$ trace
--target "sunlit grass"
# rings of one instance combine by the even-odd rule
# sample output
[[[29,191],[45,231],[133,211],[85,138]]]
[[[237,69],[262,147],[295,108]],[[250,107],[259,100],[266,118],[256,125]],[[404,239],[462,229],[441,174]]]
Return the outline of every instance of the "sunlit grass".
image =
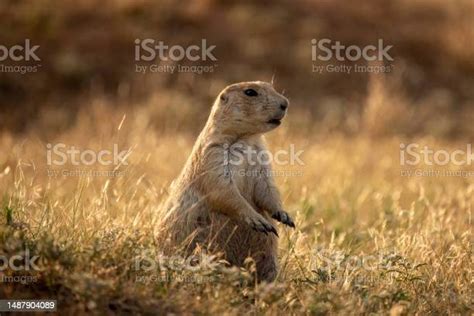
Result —
[[[196,272],[185,270],[134,269],[138,258],[156,258],[161,250],[154,237],[156,223],[159,218],[158,205],[167,196],[167,187],[181,169],[194,141],[192,133],[159,131],[143,117],[154,112],[151,104],[136,111],[118,110],[104,102],[78,116],[76,125],[51,139],[35,136],[35,130],[25,135],[3,134],[1,144],[5,154],[0,162],[0,187],[3,194],[1,239],[4,253],[15,254],[26,246],[41,257],[42,272],[28,271],[38,279],[30,284],[6,283],[1,286],[2,296],[58,298],[60,306],[70,311],[151,311],[176,312],[205,310],[211,313],[239,314],[249,311],[261,313],[354,313],[389,312],[395,315],[414,312],[467,313],[472,310],[473,285],[472,238],[473,178],[451,177],[404,177],[400,176],[399,147],[400,142],[417,142],[440,148],[454,149],[463,147],[463,142],[436,140],[429,137],[406,139],[397,137],[373,138],[368,136],[320,135],[305,132],[291,133],[289,128],[296,126],[299,118],[296,112],[280,129],[268,135],[270,150],[286,149],[291,144],[303,151],[303,165],[276,166],[276,170],[296,172],[291,176],[277,178],[286,207],[296,220],[297,230],[280,227],[280,271],[275,284],[254,284],[252,263],[243,269],[229,268],[217,259],[213,268]],[[100,150],[116,143],[123,149],[131,149],[127,165],[118,167],[124,174],[116,177],[66,176],[48,177],[47,168],[69,169],[77,166],[46,166],[46,143],[59,143]],[[94,164],[91,169],[114,169]],[[16,272],[2,271],[6,276]]]

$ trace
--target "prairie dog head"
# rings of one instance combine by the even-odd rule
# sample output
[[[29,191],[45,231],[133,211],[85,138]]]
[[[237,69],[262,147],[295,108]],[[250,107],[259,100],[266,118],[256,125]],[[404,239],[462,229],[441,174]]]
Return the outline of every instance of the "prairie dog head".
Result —
[[[264,133],[278,127],[286,114],[289,103],[288,99],[274,90],[273,86],[269,83],[257,81],[232,84],[227,87],[220,93],[213,106],[213,124],[217,127],[229,133],[237,135],[250,135]]]

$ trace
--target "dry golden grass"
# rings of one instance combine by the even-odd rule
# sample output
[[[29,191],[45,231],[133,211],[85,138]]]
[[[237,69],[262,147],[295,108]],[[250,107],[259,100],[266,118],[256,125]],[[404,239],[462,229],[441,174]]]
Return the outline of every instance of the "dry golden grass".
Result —
[[[182,167],[196,135],[184,132],[187,124],[198,126],[204,121],[193,122],[193,107],[181,106],[182,113],[162,110],[186,102],[180,96],[157,98],[131,110],[98,98],[83,110],[69,129],[53,136],[36,129],[22,135],[2,133],[0,143],[3,154],[0,161],[0,189],[3,193],[1,235],[3,253],[12,255],[27,247],[40,256],[42,270],[26,272],[3,271],[3,276],[26,273],[37,278],[28,284],[5,282],[0,289],[0,297],[58,298],[60,310],[79,313],[127,312],[144,313],[153,312],[237,314],[248,313],[270,314],[331,313],[345,314],[362,313],[388,313],[395,315],[411,313],[468,314],[473,312],[473,253],[472,212],[474,183],[471,177],[404,177],[400,176],[399,143],[415,142],[449,150],[465,146],[462,142],[435,140],[429,136],[409,140],[397,137],[373,138],[366,133],[354,138],[338,134],[315,134],[298,112],[290,113],[288,121],[268,136],[272,152],[292,145],[303,150],[303,166],[276,166],[277,170],[294,174],[277,178],[287,208],[296,220],[297,230],[280,229],[280,274],[274,284],[253,284],[251,263],[246,269],[227,268],[222,262],[197,272],[186,270],[135,269],[136,258],[141,256],[156,257],[160,248],[154,240],[154,225],[157,220],[157,206],[166,195],[166,188]],[[119,166],[122,175],[114,177],[48,177],[46,161],[46,144],[60,142],[81,148],[108,149],[115,143],[122,149],[130,147],[129,166]],[[185,124],[157,128],[156,120]],[[44,113],[44,119],[53,119],[61,113]],[[52,166],[61,169],[69,169],[75,166]],[[93,164],[94,171],[102,167]]]

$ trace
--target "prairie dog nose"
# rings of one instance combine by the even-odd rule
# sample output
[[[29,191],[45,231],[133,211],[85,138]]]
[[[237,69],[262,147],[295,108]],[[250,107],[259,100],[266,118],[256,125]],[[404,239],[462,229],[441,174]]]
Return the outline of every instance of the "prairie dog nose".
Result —
[[[284,100],[281,104],[280,102],[280,109],[284,111],[288,108],[288,101],[285,100],[285,102]]]

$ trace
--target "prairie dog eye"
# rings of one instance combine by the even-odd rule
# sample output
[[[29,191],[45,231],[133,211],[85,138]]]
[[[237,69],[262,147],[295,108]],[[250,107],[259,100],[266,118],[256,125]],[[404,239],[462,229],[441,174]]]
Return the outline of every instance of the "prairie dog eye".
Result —
[[[248,89],[244,90],[245,95],[252,97],[254,97],[258,96],[258,93],[253,89]]]

